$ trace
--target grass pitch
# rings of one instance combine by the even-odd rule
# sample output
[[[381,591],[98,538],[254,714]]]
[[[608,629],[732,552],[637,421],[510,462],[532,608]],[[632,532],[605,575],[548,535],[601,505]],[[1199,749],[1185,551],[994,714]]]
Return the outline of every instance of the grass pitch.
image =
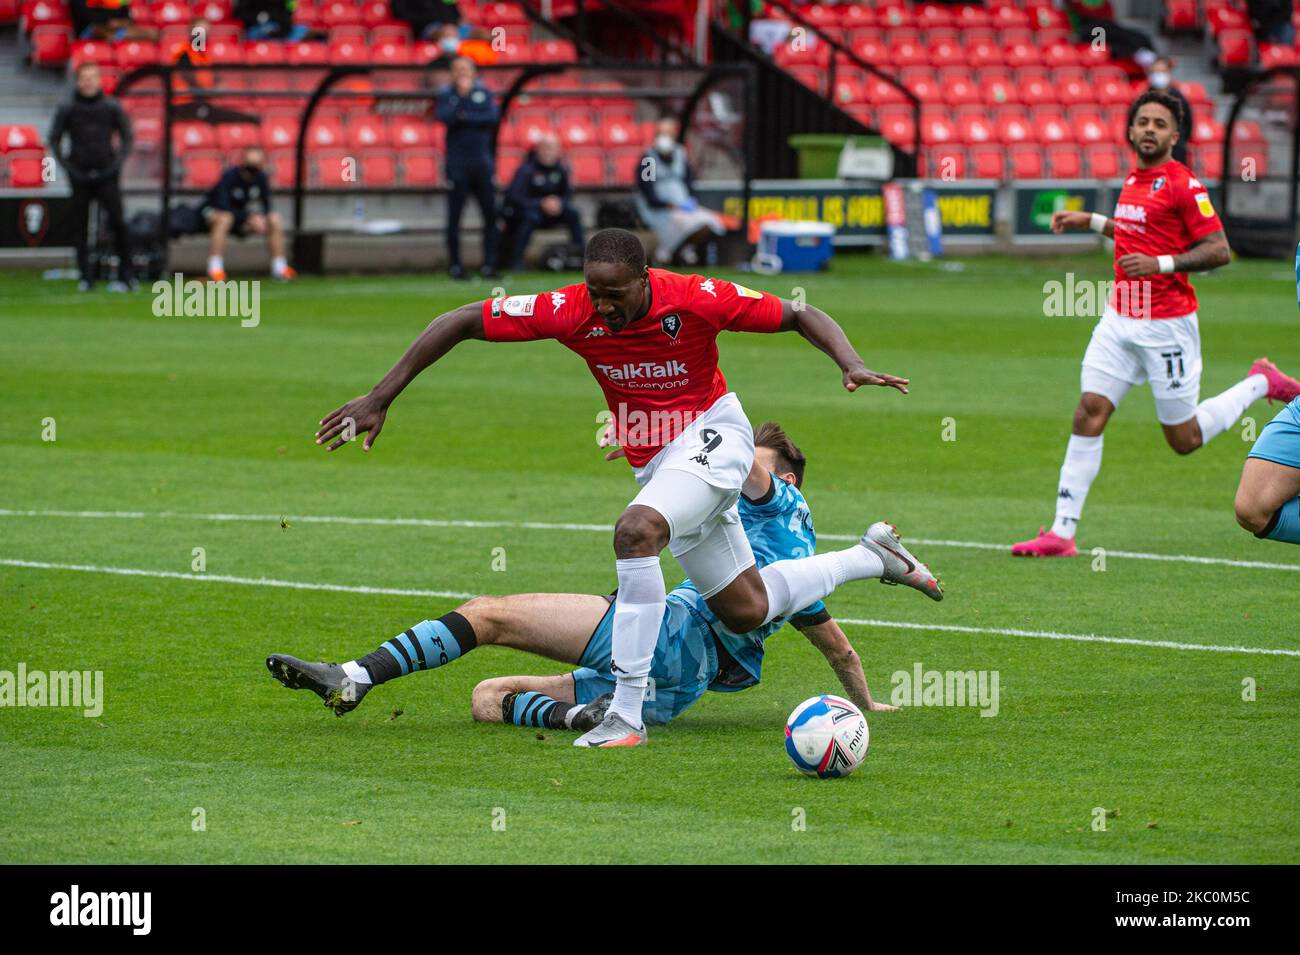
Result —
[[[754,421],[777,417],[809,456],[806,490],[820,535],[856,535],[872,520],[888,517],[948,584],[944,604],[873,583],[850,584],[828,602],[858,648],[876,697],[889,700],[896,670],[993,670],[1001,677],[997,717],[966,707],[916,707],[871,717],[871,755],[847,781],[805,780],[782,752],[782,722],[799,700],[839,688],[819,654],[789,627],[770,640],[763,685],[739,694],[710,694],[639,751],[576,751],[571,734],[471,723],[469,690],[488,675],[565,669],[512,651],[484,647],[446,668],[384,685],[343,720],[269,678],[262,658],[274,650],[314,659],[347,660],[460,601],[431,593],[606,592],[614,584],[608,533],[516,524],[611,524],[635,490],[625,463],[605,464],[594,443],[602,397],[579,359],[553,343],[461,346],[396,402],[375,451],[326,454],[311,441],[321,415],[371,386],[432,316],[489,289],[430,278],[340,278],[262,287],[261,325],[245,330],[236,319],[153,317],[150,296],[81,295],[23,274],[0,278],[0,369],[6,412],[0,419],[0,670],[103,670],[105,712],[92,720],[71,709],[0,709],[0,747],[10,784],[0,805],[0,862],[1295,862],[1300,855],[1300,642],[1295,607],[1300,551],[1252,538],[1235,526],[1230,504],[1248,444],[1233,430],[1187,459],[1163,446],[1148,389],[1134,389],[1108,428],[1104,464],[1083,519],[1079,560],[1013,561],[1002,547],[1047,523],[1092,320],[1043,317],[1044,281],[1108,276],[1103,255],[1036,262],[1002,259],[923,265],[841,256],[827,275],[745,280],[788,297],[796,284],[844,325],[870,367],[912,377],[914,393],[843,392],[835,366],[795,336],[723,336],[722,367]],[[1286,264],[1241,262],[1199,280],[1207,396],[1235,382],[1258,354],[1300,366],[1300,339]],[[510,292],[544,291],[567,280],[528,275],[508,281]],[[1178,649],[1155,642],[1288,650],[1292,655]],[[416,518],[450,525],[347,523],[342,518]],[[1261,403],[1247,410],[1260,428],[1275,411]],[[1139,643],[1055,639],[1052,635],[1105,636]],[[493,571],[494,548],[505,548],[506,570]],[[18,566],[15,560],[99,570]]]

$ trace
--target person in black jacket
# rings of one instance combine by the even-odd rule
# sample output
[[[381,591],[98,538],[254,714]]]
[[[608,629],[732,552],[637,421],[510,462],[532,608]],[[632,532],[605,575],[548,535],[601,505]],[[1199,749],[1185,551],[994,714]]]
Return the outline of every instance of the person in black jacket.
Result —
[[[451,64],[451,84],[441,90],[436,99],[437,118],[446,125],[446,176],[451,185],[448,203],[447,242],[452,278],[463,278],[459,240],[460,220],[467,198],[472,194],[480,208],[484,224],[484,251],[481,272],[487,278],[495,275],[497,234],[493,142],[494,132],[499,120],[499,108],[491,91],[477,79],[477,68],[473,61],[459,56]]]
[[[510,270],[521,271],[527,245],[534,231],[540,227],[567,226],[573,243],[580,248],[585,245],[580,215],[572,203],[573,190],[567,169],[561,159],[560,141],[553,135],[547,135],[540,140],[518,169],[506,193],[503,215],[507,233],[513,236]]]
[[[415,39],[431,38],[444,24],[459,24],[460,17],[455,0],[392,0],[391,10],[393,18],[408,23]]]
[[[71,181],[74,238],[81,291],[89,290],[93,282],[88,263],[87,234],[90,201],[95,198],[107,214],[114,236],[119,264],[117,280],[108,286],[111,291],[122,291],[133,284],[127,231],[125,226],[119,179],[122,164],[132,147],[132,135],[128,118],[117,100],[104,94],[98,65],[84,62],[76,71],[76,88],[71,101],[57,109],[49,137],[51,150]],[[69,141],[68,150],[63,149],[65,135]]]
[[[270,39],[296,42],[305,38],[308,33],[307,27],[294,24],[294,13],[297,7],[297,0],[236,0],[233,12],[235,17],[245,25],[245,37],[250,40]]]
[[[1179,139],[1172,151],[1173,158],[1184,165],[1188,164],[1188,146],[1191,141],[1193,125],[1192,107],[1184,94],[1172,84],[1172,59],[1161,55],[1151,65],[1147,78],[1151,88],[1167,93],[1179,100],[1182,106],[1182,113],[1179,129]]]

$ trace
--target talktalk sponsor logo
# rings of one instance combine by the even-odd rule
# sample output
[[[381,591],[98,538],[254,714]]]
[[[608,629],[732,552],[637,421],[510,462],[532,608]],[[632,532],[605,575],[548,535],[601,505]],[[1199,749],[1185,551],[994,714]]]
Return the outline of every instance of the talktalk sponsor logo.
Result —
[[[1147,214],[1145,207],[1138,205],[1126,203],[1117,204],[1113,218],[1144,223],[1146,222]]]
[[[618,365],[600,364],[596,366],[609,380],[622,383],[674,378],[688,374],[685,362],[675,360],[662,363],[649,362],[629,363]]]

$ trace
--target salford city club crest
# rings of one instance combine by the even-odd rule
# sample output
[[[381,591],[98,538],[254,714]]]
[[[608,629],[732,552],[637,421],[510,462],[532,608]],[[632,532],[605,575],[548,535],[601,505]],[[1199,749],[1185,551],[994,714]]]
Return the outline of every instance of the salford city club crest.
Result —
[[[661,328],[671,339],[676,340],[682,324],[680,317],[676,312],[665,316],[661,320]]]
[[[49,227],[49,218],[47,205],[43,200],[36,199],[26,201],[20,204],[18,212],[19,217],[18,228],[19,233],[25,242],[30,246],[36,246],[40,245]]]
[[[1166,183],[1166,178],[1162,176],[1154,179],[1151,185],[1151,192],[1155,193],[1161,190]]]

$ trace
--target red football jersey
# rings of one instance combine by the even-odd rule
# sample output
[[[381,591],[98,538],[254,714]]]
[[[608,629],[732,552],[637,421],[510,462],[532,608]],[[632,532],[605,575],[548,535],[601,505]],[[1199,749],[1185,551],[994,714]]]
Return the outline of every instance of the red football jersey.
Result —
[[[484,327],[488,341],[523,341],[552,338],[583,357],[604,393],[629,463],[640,468],[728,390],[718,364],[717,334],[722,331],[778,332],[783,314],[780,298],[723,280],[650,268],[651,305],[646,315],[618,333],[611,332],[592,306],[585,284],[575,284],[547,293],[496,298],[484,302]]]
[[[1197,310],[1197,299],[1186,273],[1160,273],[1141,279],[1127,278],[1118,265],[1119,258],[1132,252],[1153,256],[1182,254],[1200,239],[1223,228],[1205,187],[1186,166],[1172,159],[1155,168],[1136,170],[1126,179],[1113,214],[1115,250],[1115,289],[1110,302],[1122,316],[1140,318],[1172,318],[1189,314]]]

